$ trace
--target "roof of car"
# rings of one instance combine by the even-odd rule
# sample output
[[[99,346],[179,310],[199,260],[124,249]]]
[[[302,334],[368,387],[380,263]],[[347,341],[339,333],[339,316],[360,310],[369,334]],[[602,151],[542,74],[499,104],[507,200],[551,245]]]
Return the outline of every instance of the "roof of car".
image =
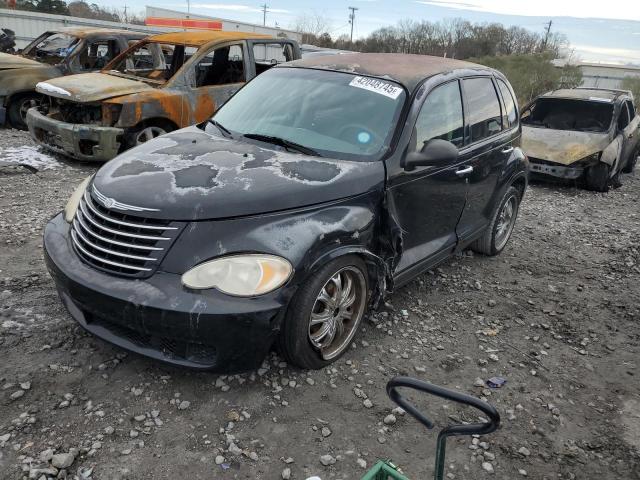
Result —
[[[347,53],[339,55],[316,56],[284,64],[283,66],[290,66],[333,70],[384,78],[388,78],[404,85],[411,93],[423,79],[434,75],[464,69],[482,70],[488,72],[493,70],[487,67],[469,62],[433,56],[409,54],[375,53]]]
[[[120,29],[113,29],[89,27],[84,28],[82,27],[67,27],[58,29],[51,31],[63,33],[81,38],[103,35],[113,35],[111,34],[125,35],[130,37],[143,38],[149,34],[143,32]]]
[[[196,46],[200,46],[212,42],[218,42],[251,39],[263,39],[274,38],[273,36],[247,32],[223,31],[214,31],[195,30],[191,31],[172,32],[160,34],[149,37],[149,41],[161,43],[176,43]]]
[[[628,94],[628,92],[621,90],[613,90],[593,88],[575,88],[573,89],[559,89],[544,93],[541,97],[550,98],[559,98],[583,100],[587,100],[598,99],[602,100],[613,101],[622,95]]]

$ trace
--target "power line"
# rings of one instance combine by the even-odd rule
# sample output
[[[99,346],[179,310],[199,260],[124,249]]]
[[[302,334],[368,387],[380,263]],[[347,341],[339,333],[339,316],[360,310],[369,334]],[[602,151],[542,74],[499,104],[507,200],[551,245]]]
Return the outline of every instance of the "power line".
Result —
[[[353,33],[355,17],[355,11],[359,10],[359,8],[349,6],[348,8],[351,12],[349,15],[349,22],[351,25],[351,31],[350,40],[352,44],[353,42]]]
[[[550,20],[547,25],[546,32],[543,45],[543,51],[545,51],[547,47],[548,41],[549,38],[552,25],[552,20]]]
[[[261,5],[263,13],[263,26],[266,26],[266,15],[268,10],[268,6],[265,2],[265,4]]]

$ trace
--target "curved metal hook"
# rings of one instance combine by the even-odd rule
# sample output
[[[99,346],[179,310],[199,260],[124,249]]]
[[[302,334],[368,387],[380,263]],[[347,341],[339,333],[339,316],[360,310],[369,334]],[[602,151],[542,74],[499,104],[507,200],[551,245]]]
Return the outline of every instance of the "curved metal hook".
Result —
[[[475,397],[409,377],[394,377],[387,383],[386,390],[390,399],[401,407],[422,424],[429,429],[434,428],[434,423],[398,392],[398,388],[407,388],[427,393],[465,405],[473,407],[481,411],[489,418],[488,422],[465,425],[450,425],[444,428],[439,432],[437,442],[436,460],[434,476],[435,480],[443,479],[445,459],[446,441],[447,436],[470,435],[485,435],[494,431],[500,426],[500,415],[493,406]]]

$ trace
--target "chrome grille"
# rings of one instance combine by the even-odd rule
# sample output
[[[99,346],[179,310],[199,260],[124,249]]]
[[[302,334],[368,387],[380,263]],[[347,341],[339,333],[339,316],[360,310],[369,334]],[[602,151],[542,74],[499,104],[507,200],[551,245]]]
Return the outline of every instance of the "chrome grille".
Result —
[[[120,213],[102,206],[92,198],[87,189],[80,203],[73,222],[71,232],[72,242],[77,253],[85,262],[102,270],[123,275],[141,277],[149,276],[156,269],[169,246],[179,233],[181,227],[174,222],[139,217]]]

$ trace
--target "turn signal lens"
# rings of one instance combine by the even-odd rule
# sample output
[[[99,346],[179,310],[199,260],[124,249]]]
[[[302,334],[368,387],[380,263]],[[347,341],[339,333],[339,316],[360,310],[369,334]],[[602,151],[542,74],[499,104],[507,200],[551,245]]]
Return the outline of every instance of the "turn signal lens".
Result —
[[[183,274],[182,279],[183,286],[193,289],[206,289],[215,288],[227,294],[235,296],[248,297],[266,294],[282,286],[290,277],[293,271],[291,264],[285,259],[277,256],[257,254],[248,254],[224,257],[202,263]]]
[[[69,199],[65,207],[64,212],[65,220],[70,224],[73,220],[77,211],[80,201],[92,177],[91,175],[83,180],[73,193]]]

